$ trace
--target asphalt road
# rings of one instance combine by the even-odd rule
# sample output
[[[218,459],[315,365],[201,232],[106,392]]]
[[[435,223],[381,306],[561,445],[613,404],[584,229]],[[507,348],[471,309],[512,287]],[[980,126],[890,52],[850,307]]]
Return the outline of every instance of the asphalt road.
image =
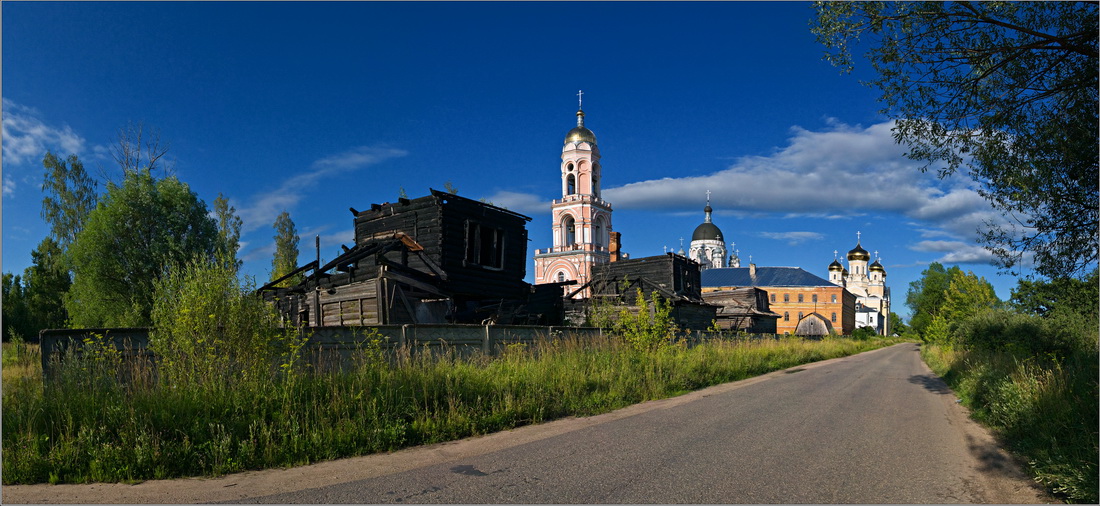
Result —
[[[983,428],[971,421],[950,390],[921,361],[915,344],[901,344],[874,352],[797,367],[745,381],[721,385],[676,398],[652,402],[596,417],[563,420],[464,441],[285,470],[261,471],[221,478],[148,482],[137,485],[101,485],[95,490],[54,486],[31,495],[9,496],[5,487],[4,502],[194,502],[299,503],[1026,503],[1046,500]]]

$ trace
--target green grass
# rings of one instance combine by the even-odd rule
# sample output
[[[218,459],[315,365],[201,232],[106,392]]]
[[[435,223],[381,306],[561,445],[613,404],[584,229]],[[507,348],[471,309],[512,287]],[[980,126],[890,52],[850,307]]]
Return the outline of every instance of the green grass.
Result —
[[[586,416],[814,361],[850,355],[894,343],[889,340],[856,341],[845,339],[810,341],[786,338],[762,341],[726,340],[693,347],[671,346],[643,351],[616,339],[584,343],[568,339],[533,347],[513,346],[497,357],[418,354],[388,361],[371,352],[362,355],[359,366],[345,372],[274,374],[263,378],[174,384],[162,378],[119,386],[104,358],[68,363],[60,380],[44,387],[40,381],[3,379],[3,483],[126,481],[228,473],[242,470],[290,466],[478,435],[572,415]]]
[[[927,364],[949,384],[972,411],[974,418],[993,429],[1005,442],[1009,449],[1023,460],[1032,476],[1057,496],[1070,502],[1097,503],[1100,486],[1098,482],[1098,448],[1100,421],[1098,398],[1099,360],[1094,352],[1080,351],[1061,357],[1053,355],[1036,356],[1000,351],[974,350],[964,351],[933,345],[923,345],[921,354]]]

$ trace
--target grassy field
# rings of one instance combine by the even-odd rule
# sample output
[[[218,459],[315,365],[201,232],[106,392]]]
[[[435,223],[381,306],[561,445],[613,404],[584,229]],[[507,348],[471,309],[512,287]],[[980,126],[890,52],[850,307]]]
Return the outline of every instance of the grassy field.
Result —
[[[975,418],[998,433],[1011,451],[1023,459],[1033,477],[1059,497],[1071,502],[1097,504],[1100,485],[1098,479],[1100,408],[1098,401],[1098,378],[1100,371],[1096,354],[1082,351],[1059,357],[1054,355],[1038,356],[983,350],[964,351],[936,345],[923,345],[921,354],[926,363],[950,385],[972,411]]]
[[[421,355],[388,360],[368,349],[355,367],[340,373],[281,372],[261,379],[233,379],[233,374],[221,374],[221,380],[177,385],[164,380],[139,382],[123,388],[113,380],[109,357],[68,364],[60,381],[43,386],[32,350],[5,361],[3,393],[3,484],[50,482],[126,481],[228,473],[242,470],[296,465],[460,438],[573,415],[593,415],[647,400],[663,398],[800,364],[858,353],[894,343],[888,340],[722,340],[690,348],[676,345],[644,350],[610,337],[600,342],[565,340],[533,347],[511,346],[501,356],[461,358],[455,355]]]

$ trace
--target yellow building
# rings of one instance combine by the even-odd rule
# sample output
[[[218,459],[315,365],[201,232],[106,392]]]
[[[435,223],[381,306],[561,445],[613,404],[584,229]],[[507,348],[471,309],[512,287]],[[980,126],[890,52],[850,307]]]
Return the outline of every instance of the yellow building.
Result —
[[[754,287],[766,291],[771,311],[780,315],[776,323],[776,334],[794,333],[798,323],[807,316],[816,312],[828,321],[838,334],[850,335],[856,327],[856,296],[846,289],[797,267],[759,267],[752,263],[746,268],[714,268],[701,271],[701,280],[704,294],[733,290],[737,288]]]

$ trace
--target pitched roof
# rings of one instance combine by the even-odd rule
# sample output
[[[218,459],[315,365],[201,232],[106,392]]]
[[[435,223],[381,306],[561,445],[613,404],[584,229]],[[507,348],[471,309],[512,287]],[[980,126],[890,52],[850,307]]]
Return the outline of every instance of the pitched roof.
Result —
[[[753,286],[816,287],[820,286],[835,287],[836,285],[801,268],[795,267],[757,267],[755,277],[750,277],[750,269],[745,267],[737,268],[715,268],[703,270],[701,274],[701,283],[703,287],[742,287]]]

